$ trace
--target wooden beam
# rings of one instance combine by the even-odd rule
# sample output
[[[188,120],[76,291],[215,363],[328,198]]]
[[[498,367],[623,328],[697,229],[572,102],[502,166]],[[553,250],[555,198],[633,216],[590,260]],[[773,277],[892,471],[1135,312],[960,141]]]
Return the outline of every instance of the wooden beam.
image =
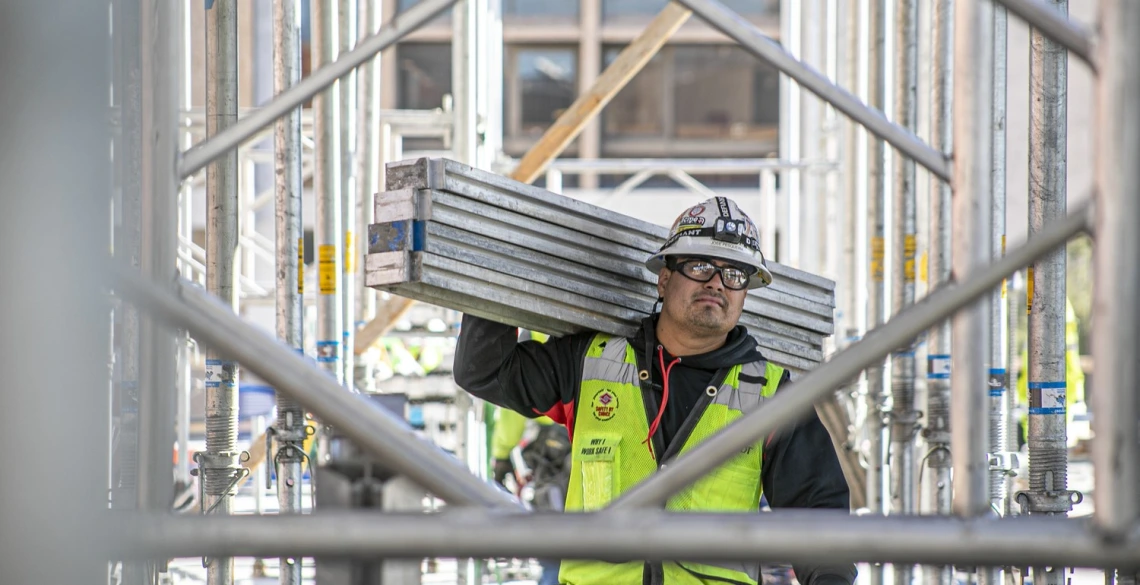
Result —
[[[849,438],[850,425],[846,410],[841,405],[835,395],[826,400],[816,404],[816,412],[831,437],[834,448],[849,488],[852,509],[858,509],[866,506],[866,472],[859,459],[859,453],[850,445]]]
[[[649,24],[643,32],[626,47],[595,81],[592,87],[580,96],[552,125],[527,153],[510,176],[515,180],[530,183],[564,150],[613,98],[652,58],[668,40],[690,17],[691,11],[675,2],[670,2]],[[382,311],[356,334],[353,351],[357,355],[367,352],[387,333],[398,319],[410,309],[414,301],[394,297],[386,303]]]
[[[393,327],[395,323],[407,313],[413,305],[414,301],[400,297],[392,297],[386,302],[378,304],[376,317],[370,321],[356,333],[353,350],[355,355],[361,355],[370,349]]]
[[[650,23],[643,32],[626,47],[595,81],[592,87],[580,96],[550,127],[522,159],[511,174],[512,179],[527,183],[533,182],[547,167],[551,161],[558,157],[583,129],[651,59],[668,40],[690,17],[691,11],[676,2],[670,2]]]

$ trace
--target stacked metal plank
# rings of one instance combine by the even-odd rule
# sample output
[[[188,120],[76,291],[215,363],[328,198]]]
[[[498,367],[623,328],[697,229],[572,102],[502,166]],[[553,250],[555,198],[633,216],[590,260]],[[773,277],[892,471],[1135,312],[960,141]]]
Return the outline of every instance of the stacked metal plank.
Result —
[[[367,286],[520,327],[556,335],[592,330],[631,336],[656,302],[656,275],[644,268],[644,260],[661,246],[668,229],[449,160],[417,159],[387,165],[387,191],[376,195],[376,224],[369,227],[369,250],[365,264]],[[833,332],[834,282],[774,263],[768,263],[775,280],[770,287],[749,292],[740,322],[755,336],[768,360],[796,370],[810,369],[822,360],[822,341]]]

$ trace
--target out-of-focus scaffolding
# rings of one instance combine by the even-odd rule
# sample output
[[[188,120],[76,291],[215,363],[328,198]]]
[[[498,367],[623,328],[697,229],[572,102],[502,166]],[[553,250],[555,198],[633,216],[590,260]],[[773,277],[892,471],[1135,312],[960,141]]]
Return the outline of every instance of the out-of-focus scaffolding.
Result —
[[[185,150],[177,71],[179,13],[171,3],[141,0],[138,14],[138,87],[117,97],[123,133],[115,162],[138,164],[122,203],[138,230],[109,262],[99,202],[111,201],[105,115],[107,37],[89,32],[101,11],[67,13],[36,3],[0,23],[5,78],[26,79],[1,96],[0,110],[21,148],[5,149],[2,181],[16,192],[39,196],[6,197],[3,234],[12,251],[3,265],[11,287],[0,362],[11,377],[14,423],[6,427],[3,469],[26,469],[42,479],[29,484],[1,473],[3,530],[20,530],[19,545],[1,552],[4,567],[23,582],[90,580],[100,558],[128,560],[123,578],[147,580],[174,556],[200,555],[219,565],[230,556],[506,556],[667,559],[686,556],[789,561],[814,558],[824,549],[832,560],[896,563],[905,579],[910,565],[1033,568],[1038,579],[1053,580],[1064,566],[1118,569],[1128,579],[1140,564],[1135,488],[1140,470],[1135,389],[1140,363],[1130,354],[1140,330],[1138,259],[1140,112],[1137,108],[1140,6],[1124,0],[1101,0],[1096,37],[1044,0],[1000,0],[1010,13],[1034,25],[1039,36],[1044,96],[1059,100],[1057,61],[1066,49],[1092,67],[1096,75],[1096,203],[1065,207],[1061,180],[1064,140],[1055,135],[1037,146],[1044,183],[1033,233],[1023,245],[997,253],[991,206],[995,183],[994,94],[1000,86],[1000,15],[989,0],[954,0],[952,29],[951,116],[952,140],[930,145],[874,107],[883,87],[870,87],[870,107],[715,0],[678,0],[676,4],[717,28],[953,189],[950,274],[942,284],[844,347],[769,402],[625,494],[602,514],[553,516],[524,514],[513,499],[469,472],[469,465],[419,438],[403,421],[347,392],[335,378],[296,351],[296,339],[279,340],[235,316],[231,296],[222,302],[173,269],[201,263],[212,286],[214,255],[236,251],[242,238],[209,255],[178,254],[178,236],[187,236],[185,202],[176,209],[181,185],[288,115],[299,143],[298,106],[312,98],[332,104],[335,82],[454,4],[470,16],[464,27],[488,17],[486,0],[424,0],[289,88],[263,107],[211,129],[211,137]],[[764,516],[671,514],[652,509],[738,451],[810,409],[950,317],[949,448],[953,472],[952,517],[891,517],[780,511]],[[391,470],[416,482],[454,508],[434,516],[351,514],[177,517],[169,514],[175,433],[176,343],[183,333],[263,379]],[[1096,237],[1094,459],[1097,483],[1095,515],[1090,523],[1063,518],[1073,497],[1064,482],[1065,453],[1038,455],[1056,441],[1047,432],[1065,413],[1065,393],[1050,345],[1063,296],[1035,284],[1034,309],[1044,333],[1030,344],[1030,480],[1025,517],[995,518],[991,474],[1007,469],[991,434],[991,372],[997,368],[992,300],[1005,277],[1029,265],[1057,281],[1064,272],[1037,264],[1083,232]],[[62,453],[107,433],[97,413],[110,411],[110,395],[92,381],[107,381],[108,287],[141,315],[114,340],[131,346],[115,377],[119,420],[136,408],[137,426],[123,425],[135,475],[114,504],[138,509],[106,511],[100,492],[111,480],[104,448],[76,464],[85,477],[108,479],[80,483],[44,458],[23,456],[36,447]],[[866,202],[870,248],[863,266],[875,291],[881,239],[884,149],[850,140],[868,162]],[[317,281],[330,300],[356,297],[338,293],[344,220],[327,192],[329,231]],[[468,86],[452,114],[465,140],[494,101]],[[908,411],[886,419],[880,375],[867,390],[871,434]],[[875,25],[864,43],[872,80],[883,73]],[[331,157],[317,165],[317,182],[332,185],[344,168]],[[336,117],[316,112],[317,160],[334,133],[322,132]],[[233,444],[210,450],[227,461],[202,469],[237,473]],[[49,76],[34,69],[38,51],[71,65]],[[468,144],[458,150],[484,168],[495,162],[483,144]],[[885,242],[888,255],[907,260],[905,231]],[[207,508],[230,497],[227,484],[209,481]],[[884,494],[886,472],[868,468],[868,493]],[[343,326],[331,320],[318,341],[343,344]],[[872,438],[868,466],[880,465],[882,435]],[[61,110],[82,116],[78,123],[50,124]],[[1056,132],[1059,114],[1044,111],[1042,129]],[[882,1],[868,1],[870,21],[884,17]],[[60,350],[72,360],[68,368],[52,368]],[[297,146],[290,178],[303,172]],[[211,580],[223,585],[233,576],[219,569]],[[54,309],[30,319],[48,298]],[[686,184],[692,169],[669,174]],[[574,166],[556,162],[547,177]],[[55,233],[37,247],[25,243]],[[863,396],[857,384],[847,397]]]

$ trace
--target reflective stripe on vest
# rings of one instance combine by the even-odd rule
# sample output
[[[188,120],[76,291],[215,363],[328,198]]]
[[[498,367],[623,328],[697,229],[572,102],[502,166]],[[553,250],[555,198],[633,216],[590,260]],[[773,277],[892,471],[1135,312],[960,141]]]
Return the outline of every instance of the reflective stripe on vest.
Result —
[[[657,412],[648,413],[643,399],[635,353],[625,338],[597,334],[591,343],[585,358],[581,387],[576,407],[571,476],[566,501],[566,512],[598,510],[657,470],[658,462],[645,442],[650,420]],[[687,420],[673,440],[685,440],[678,454],[682,455],[741,416],[758,409],[776,390],[785,370],[766,361],[733,366],[719,387],[709,387],[697,405],[705,405],[699,420]],[[761,487],[762,442],[758,442],[670,499],[665,509],[677,512],[758,512]],[[755,584],[759,579],[758,564],[732,563],[704,564],[684,562],[663,564],[665,583],[714,583],[733,582]],[[559,581],[578,585],[598,583],[641,584],[644,564],[563,561]]]

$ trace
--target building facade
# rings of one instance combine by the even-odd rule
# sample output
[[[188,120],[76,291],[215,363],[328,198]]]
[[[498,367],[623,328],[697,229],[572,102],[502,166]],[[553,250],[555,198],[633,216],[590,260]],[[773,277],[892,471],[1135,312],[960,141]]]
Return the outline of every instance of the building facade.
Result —
[[[599,119],[572,145],[565,156],[587,158],[679,157],[683,158],[760,157],[775,155],[778,149],[779,76],[776,70],[754,58],[730,39],[693,17],[603,111]],[[505,155],[522,156],[549,126],[668,2],[664,0],[502,0],[504,101],[503,128]],[[383,57],[383,108],[429,109],[439,107],[451,88],[451,16],[446,14],[412,34]],[[779,35],[779,0],[728,0],[725,4],[753,21],[772,37]],[[383,0],[386,21],[419,0]]]

